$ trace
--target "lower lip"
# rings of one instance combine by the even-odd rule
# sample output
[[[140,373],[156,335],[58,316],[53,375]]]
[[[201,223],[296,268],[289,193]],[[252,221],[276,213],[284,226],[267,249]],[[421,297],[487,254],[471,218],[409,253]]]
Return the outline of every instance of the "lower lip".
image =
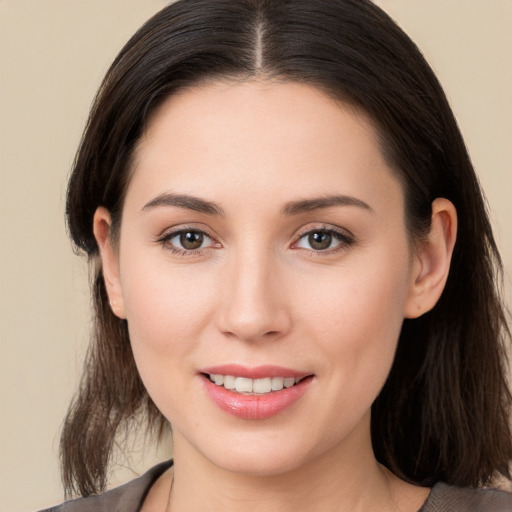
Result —
[[[246,395],[237,393],[215,384],[208,378],[203,376],[206,392],[213,402],[222,410],[238,418],[253,420],[261,420],[270,418],[280,413],[289,408],[301,398],[307,390],[312,381],[312,377],[307,377],[294,386],[266,394],[258,395]]]

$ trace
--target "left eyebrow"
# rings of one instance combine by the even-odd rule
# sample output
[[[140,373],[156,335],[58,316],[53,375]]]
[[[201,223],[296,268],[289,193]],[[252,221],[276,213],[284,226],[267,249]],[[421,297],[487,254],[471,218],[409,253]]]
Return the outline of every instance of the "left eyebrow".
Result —
[[[320,209],[328,208],[336,206],[353,206],[362,208],[374,214],[374,210],[365,202],[352,196],[340,195],[332,195],[328,196],[289,202],[285,205],[282,211],[283,215],[295,215],[309,212]]]

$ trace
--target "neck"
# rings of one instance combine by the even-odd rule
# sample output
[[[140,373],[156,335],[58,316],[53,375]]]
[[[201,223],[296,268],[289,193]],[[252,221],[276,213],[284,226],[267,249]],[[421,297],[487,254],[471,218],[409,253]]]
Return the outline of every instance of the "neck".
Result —
[[[216,465],[192,448],[177,432],[174,436],[174,446],[175,473],[169,511],[185,510],[206,512],[222,510],[226,512],[243,510],[249,512],[257,511],[274,512],[328,511],[349,512],[374,510],[385,511],[417,511],[426,496],[426,490],[416,497],[406,499],[406,484],[399,480],[377,463],[373,454],[368,431],[364,436],[357,434],[355,438],[308,461],[280,474],[239,474]]]

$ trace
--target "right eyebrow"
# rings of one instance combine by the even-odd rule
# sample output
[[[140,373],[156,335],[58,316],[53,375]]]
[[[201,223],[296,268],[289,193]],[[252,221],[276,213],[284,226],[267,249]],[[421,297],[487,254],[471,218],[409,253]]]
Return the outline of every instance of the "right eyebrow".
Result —
[[[175,207],[187,209],[213,216],[224,216],[225,214],[223,209],[218,204],[194,196],[183,194],[164,193],[147,202],[142,209],[141,212],[158,207]]]

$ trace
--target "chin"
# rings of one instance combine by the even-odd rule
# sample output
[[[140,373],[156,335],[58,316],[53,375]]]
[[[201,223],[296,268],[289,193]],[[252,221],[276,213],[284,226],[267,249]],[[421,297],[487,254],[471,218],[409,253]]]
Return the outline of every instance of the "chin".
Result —
[[[281,435],[274,431],[265,436],[261,434],[250,440],[246,435],[239,439],[230,438],[227,443],[215,439],[202,451],[202,455],[208,459],[212,464],[223,470],[242,475],[263,477],[273,477],[296,471],[313,459],[316,451],[321,452],[328,447],[309,446],[306,439],[290,439],[290,436]]]
[[[263,478],[270,477],[274,477],[292,472],[300,468],[305,462],[303,454],[297,455],[287,453],[279,454],[262,452],[259,454],[252,454],[240,456],[239,454],[235,457],[224,457],[218,461],[218,467],[230,472],[241,475],[261,477]]]

